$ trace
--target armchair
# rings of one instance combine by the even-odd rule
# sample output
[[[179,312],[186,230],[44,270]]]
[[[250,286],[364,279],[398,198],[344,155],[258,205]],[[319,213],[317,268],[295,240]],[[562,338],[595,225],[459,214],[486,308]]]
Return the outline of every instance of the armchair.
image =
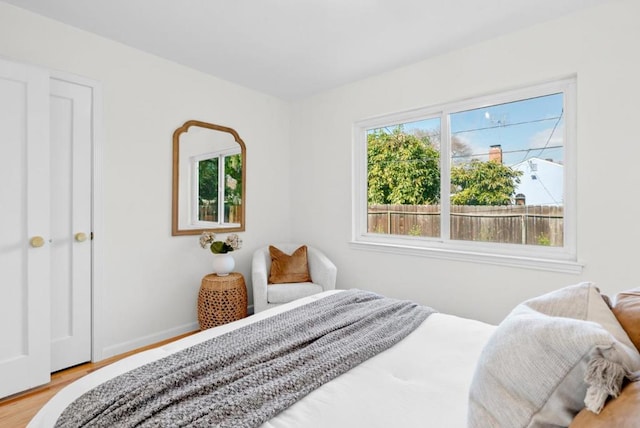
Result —
[[[271,264],[271,258],[268,245],[254,251],[252,262],[252,280],[254,313],[300,298],[325,291],[335,289],[337,270],[336,266],[320,251],[312,247],[307,246],[307,256],[309,272],[312,282],[276,284],[268,284]],[[272,245],[289,255],[303,244],[282,243]]]

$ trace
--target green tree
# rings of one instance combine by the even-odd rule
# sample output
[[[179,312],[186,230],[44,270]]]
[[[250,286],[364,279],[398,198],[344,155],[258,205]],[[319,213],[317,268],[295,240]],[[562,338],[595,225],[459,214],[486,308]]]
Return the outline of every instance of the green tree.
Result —
[[[240,154],[226,156],[224,159],[225,164],[226,182],[225,192],[226,202],[232,205],[240,205],[242,194],[242,158]]]
[[[439,153],[426,135],[418,137],[404,132],[402,126],[398,126],[390,133],[383,129],[378,129],[369,133],[368,138],[368,203],[373,204],[403,204],[420,205],[437,203],[439,199],[440,187]]]
[[[456,135],[452,135],[451,138],[451,148],[450,148],[452,160],[455,165],[469,160],[473,154],[473,149],[468,143]],[[422,140],[427,139],[432,146],[437,150],[440,150],[440,132],[438,131],[419,129],[414,129],[411,134]]]
[[[218,185],[218,158],[212,158],[210,159],[206,159],[198,162],[199,186],[199,196],[200,200],[210,200],[217,201]]]
[[[475,159],[467,163],[452,167],[451,172],[452,193],[451,201],[452,205],[509,205],[515,192],[515,188],[520,181],[519,177],[522,173],[498,162],[492,161],[483,162]]]
[[[212,158],[203,160],[198,162],[199,184],[199,199],[204,200],[217,201],[219,196],[218,193],[219,163],[220,157],[214,157]],[[240,154],[224,156],[225,178],[225,200],[229,203],[235,205],[240,203],[242,190],[242,159]]]

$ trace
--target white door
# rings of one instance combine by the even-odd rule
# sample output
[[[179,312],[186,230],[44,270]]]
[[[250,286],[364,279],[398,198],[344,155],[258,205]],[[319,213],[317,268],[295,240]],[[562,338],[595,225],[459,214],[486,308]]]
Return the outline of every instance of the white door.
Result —
[[[91,115],[92,111],[92,89],[86,86],[51,78],[50,116],[51,230],[51,372],[91,360],[91,189],[92,143]]]
[[[47,72],[35,68],[0,60],[0,398],[49,381],[50,377],[50,209],[49,190],[49,76]]]

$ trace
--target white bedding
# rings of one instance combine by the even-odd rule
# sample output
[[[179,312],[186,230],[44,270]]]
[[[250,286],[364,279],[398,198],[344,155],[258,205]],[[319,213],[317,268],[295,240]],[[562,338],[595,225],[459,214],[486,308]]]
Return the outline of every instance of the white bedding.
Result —
[[[467,404],[469,389],[476,362],[482,349],[495,327],[481,322],[437,313],[432,315],[417,329],[401,342],[327,383],[269,421],[263,424],[262,428],[389,427],[466,427]],[[101,383],[120,374],[198,343],[248,324],[339,291],[329,291],[274,308],[235,322],[201,332],[164,346],[131,356],[92,373],[67,386],[51,399],[28,424],[30,428],[52,427],[64,408],[83,393]]]

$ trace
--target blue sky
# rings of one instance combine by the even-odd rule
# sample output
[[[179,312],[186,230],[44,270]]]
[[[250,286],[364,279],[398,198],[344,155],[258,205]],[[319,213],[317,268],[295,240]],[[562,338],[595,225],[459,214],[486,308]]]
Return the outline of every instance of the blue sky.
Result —
[[[503,162],[507,165],[511,166],[533,157],[553,160],[555,162],[562,163],[564,154],[563,145],[564,121],[563,112],[563,95],[560,93],[460,112],[451,115],[451,133],[470,147],[475,157],[485,161],[490,146],[500,144],[503,150]],[[417,129],[439,133],[439,118],[404,124],[404,129],[408,132]]]

